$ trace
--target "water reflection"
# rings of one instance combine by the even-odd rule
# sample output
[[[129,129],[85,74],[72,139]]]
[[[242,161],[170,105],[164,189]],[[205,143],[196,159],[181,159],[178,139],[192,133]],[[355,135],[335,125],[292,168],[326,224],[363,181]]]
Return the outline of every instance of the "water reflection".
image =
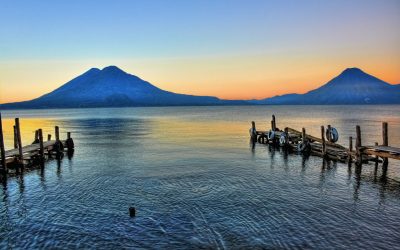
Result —
[[[27,120],[21,118],[21,125],[28,142],[34,135],[33,130],[41,127],[53,134],[54,125],[59,125],[62,132],[71,131],[77,149],[62,159],[47,161],[43,168],[25,172],[23,176],[12,177],[2,186],[0,216],[0,248],[6,248],[9,243],[16,248],[47,248],[56,242],[60,248],[135,248],[146,247],[163,248],[218,247],[235,248],[257,246],[268,248],[307,248],[323,249],[332,246],[353,246],[357,248],[389,248],[397,243],[392,237],[400,217],[399,184],[393,180],[396,176],[396,161],[386,168],[365,164],[360,172],[355,166],[327,161],[317,157],[294,154],[273,146],[250,143],[248,133],[249,122],[255,117],[267,118],[267,112],[278,111],[278,126],[306,127],[311,134],[319,134],[319,125],[332,123],[342,132],[348,121],[360,123],[366,134],[374,130],[373,111],[369,108],[362,112],[334,112],[337,108],[324,108],[312,114],[317,119],[310,119],[310,108],[258,107],[185,107],[187,108],[111,109],[71,110],[42,117],[39,110]],[[126,212],[131,204],[138,208],[137,218],[132,219]],[[359,230],[361,224],[365,233],[359,233],[357,242],[348,236]],[[400,141],[396,129],[392,129],[394,143]],[[342,138],[355,131],[349,128]],[[334,123],[332,117],[344,122]],[[369,235],[379,235],[380,241]],[[400,127],[396,122],[394,128]]]
[[[390,194],[400,198],[400,182],[396,180],[387,177],[388,165],[387,163],[378,164],[378,163],[358,165],[351,162],[345,164],[330,160],[317,157],[313,158],[313,159],[317,158],[321,163],[319,179],[319,188],[323,190],[325,185],[336,178],[336,173],[338,168],[343,168],[347,169],[347,183],[353,185],[353,197],[354,201],[359,201],[359,194],[363,182],[366,184],[370,183],[375,184],[371,187],[378,189],[380,194],[381,202],[384,200],[386,191],[390,193]],[[281,156],[283,160],[283,169],[285,172],[289,172],[290,161],[297,161],[299,156],[301,169],[300,173],[303,178],[306,174],[306,169],[309,167],[310,155],[292,154],[287,150],[273,145],[267,145],[271,169],[273,169],[275,162],[274,160],[277,154]],[[371,178],[370,170],[373,165],[373,173]],[[256,155],[256,150],[251,152]]]
[[[61,180],[62,175],[61,177],[62,170],[61,165],[61,157],[58,157],[57,160],[57,171],[56,173],[59,180]]]

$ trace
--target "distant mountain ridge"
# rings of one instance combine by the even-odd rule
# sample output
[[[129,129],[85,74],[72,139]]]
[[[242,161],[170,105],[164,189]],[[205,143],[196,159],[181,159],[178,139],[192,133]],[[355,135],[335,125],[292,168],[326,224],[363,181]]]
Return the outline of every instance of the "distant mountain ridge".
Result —
[[[114,107],[137,106],[162,106],[193,105],[216,105],[243,104],[246,102],[222,100],[215,97],[207,96],[198,96],[172,93],[158,88],[148,82],[143,80],[136,76],[127,73],[115,66],[108,66],[101,70],[96,68],[91,69],[79,76],[75,78],[53,91],[38,98],[28,101],[5,104],[1,105],[1,108],[66,108],[93,107]]]
[[[339,75],[320,87],[304,94],[289,94],[258,100],[222,100],[216,97],[208,96],[198,96],[175,93],[163,90],[136,76],[127,73],[115,66],[109,66],[102,69],[93,68],[51,92],[33,100],[13,103],[0,104],[1,109],[60,108],[110,107],[151,106],[168,106],[231,105],[315,105],[362,104],[400,104],[400,84],[394,85],[385,82],[356,68],[348,68]]]
[[[259,100],[251,101],[255,104],[273,104],[277,105],[281,104],[302,105],[316,104],[320,105],[329,104],[333,105],[338,104],[400,104],[400,85],[392,85],[364,72],[358,68],[348,68],[339,75],[328,82],[324,85],[316,89],[310,91],[304,94],[288,94]]]

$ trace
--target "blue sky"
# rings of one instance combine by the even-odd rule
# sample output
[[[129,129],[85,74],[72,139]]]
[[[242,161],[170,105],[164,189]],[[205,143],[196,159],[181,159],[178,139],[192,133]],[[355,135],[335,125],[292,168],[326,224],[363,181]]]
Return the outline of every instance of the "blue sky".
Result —
[[[239,62],[243,62],[243,81],[259,74],[280,75],[280,70],[271,73],[265,68],[260,67],[260,72],[251,72],[246,76],[247,65],[253,61],[268,62],[265,67],[275,62],[280,64],[282,69],[293,67],[292,63],[293,59],[314,60],[316,65],[320,65],[331,58],[337,66],[332,68],[329,73],[345,66],[363,66],[372,71],[379,65],[387,70],[372,72],[382,76],[386,76],[388,81],[400,81],[400,75],[393,72],[400,69],[400,41],[400,1],[390,0],[314,1],[157,1],[8,1],[0,0],[0,28],[1,32],[0,49],[0,63],[6,75],[1,81],[27,87],[28,79],[23,79],[18,72],[23,69],[28,72],[30,68],[42,71],[42,75],[48,70],[60,71],[60,67],[65,69],[66,73],[58,78],[52,76],[48,79],[31,76],[37,81],[42,81],[47,90],[54,88],[93,64],[92,67],[100,67],[114,64],[121,65],[126,70],[157,82],[164,88],[170,87],[179,92],[179,86],[192,84],[193,91],[202,86],[191,82],[198,74],[188,75],[183,78],[176,76],[187,65],[198,66],[207,72],[205,63],[202,58],[210,58],[209,64],[224,63],[237,60],[234,70],[241,68]],[[156,67],[160,66],[160,61],[170,60],[185,60],[169,71],[176,71],[163,79]],[[225,94],[214,93],[208,85],[219,84],[208,79],[202,79],[205,91],[200,93],[221,96]],[[258,77],[254,86],[282,81],[285,85],[285,79],[274,79]],[[292,82],[293,91],[304,90],[307,79],[299,74],[300,89]],[[366,61],[370,53],[372,59],[383,63],[370,66]],[[232,79],[219,77],[218,81],[227,84]],[[318,71],[315,79],[319,79],[324,72]],[[224,69],[223,74],[230,75],[229,70]],[[317,84],[309,81],[310,87]],[[291,86],[284,86],[285,91]],[[191,89],[181,88],[186,92]],[[43,65],[40,70],[37,65]]]

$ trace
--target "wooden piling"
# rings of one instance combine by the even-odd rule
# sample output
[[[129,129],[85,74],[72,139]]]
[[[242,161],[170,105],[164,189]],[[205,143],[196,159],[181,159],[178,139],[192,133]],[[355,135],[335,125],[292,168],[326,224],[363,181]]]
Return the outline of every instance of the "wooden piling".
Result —
[[[350,135],[349,140],[349,147],[348,152],[349,150],[348,155],[348,163],[351,163],[352,161],[353,144],[353,139]]]
[[[349,152],[352,152],[353,150],[353,139],[350,135],[349,140]]]
[[[35,136],[33,142],[34,143],[40,142],[39,141],[39,134],[38,136],[39,132],[38,130],[35,130]]]
[[[39,152],[41,160],[45,159],[44,158],[44,152],[43,137],[42,129],[40,129],[38,130],[39,146],[40,144]]]
[[[67,133],[67,140],[60,140],[58,127],[55,128],[58,141],[52,140],[50,134],[48,137],[48,141],[44,141],[43,136],[43,129],[38,129],[35,133],[35,139],[36,143],[30,144],[23,147],[21,138],[22,136],[19,118],[15,118],[15,126],[14,132],[17,148],[8,150],[6,151],[4,147],[4,140],[1,113],[0,111],[0,173],[4,173],[6,177],[10,167],[14,169],[17,174],[21,173],[25,164],[29,166],[38,164],[38,159],[41,159],[40,166],[43,167],[43,161],[45,158],[45,151],[50,155],[56,153],[58,160],[63,156],[64,145],[67,145],[69,155],[69,158],[72,157],[74,149],[74,143],[70,132]]]
[[[51,134],[48,134],[47,136],[47,140],[50,141],[51,139]]]
[[[23,165],[23,154],[22,145],[21,134],[20,127],[19,118],[15,118],[15,123],[17,139],[17,143],[19,152],[19,156],[20,164]]]
[[[321,131],[322,147],[322,153],[324,157],[326,154],[326,150],[325,135],[325,130],[324,126],[321,126]]]
[[[286,146],[290,146],[290,148],[299,150],[302,146],[301,143],[306,143],[311,150],[311,153],[322,157],[328,157],[329,159],[343,162],[347,161],[350,165],[354,160],[359,168],[363,162],[368,162],[368,160],[378,162],[378,157],[383,159],[388,158],[396,159],[400,160],[400,148],[392,147],[388,146],[388,140],[387,123],[383,123],[382,127],[383,145],[369,145],[363,146],[361,138],[361,130],[360,126],[356,125],[356,134],[355,143],[353,144],[353,137],[349,137],[349,142],[348,147],[345,147],[332,141],[333,135],[330,130],[335,128],[328,125],[325,131],[325,126],[321,126],[321,136],[317,137],[306,134],[305,127],[300,131],[287,127],[282,131],[277,131],[275,120],[275,115],[272,115],[271,125],[271,129],[275,129],[276,137],[280,139],[280,146],[284,147]],[[67,140],[65,143],[68,148],[74,148],[67,145],[73,145],[72,138]],[[256,131],[256,135],[265,136],[268,131]],[[259,139],[261,144],[263,141]],[[290,133],[290,141],[289,138],[289,131]],[[67,138],[70,138],[69,133]],[[282,142],[285,138],[285,143]]]
[[[18,148],[17,135],[16,127],[14,124],[13,128],[14,136],[14,147],[15,149]]]
[[[375,155],[375,159],[376,163],[377,163],[379,159],[378,155]],[[378,146],[379,145],[378,142],[375,142],[375,146]]]
[[[255,122],[253,120],[251,123],[251,140],[256,141],[257,139],[257,135]]]
[[[285,138],[286,138],[285,142],[285,146],[288,146],[289,144],[289,132],[288,127],[285,127],[284,131],[285,133]]]
[[[272,115],[272,130],[275,131],[276,129],[276,122],[275,115]]]
[[[362,155],[361,148],[362,144],[361,135],[361,130],[359,125],[357,125],[356,128],[356,151],[357,163],[360,164],[362,163]]]
[[[384,146],[388,146],[388,124],[387,122],[383,122],[382,125],[382,138],[383,142],[382,145]],[[384,164],[387,164],[388,162],[388,158],[383,158]]]
[[[331,125],[327,125],[327,136],[326,140],[330,142],[332,142],[331,127]]]
[[[1,112],[0,115],[0,153],[1,159],[2,171],[5,173],[7,173],[7,167],[5,155],[5,150],[4,141],[3,132],[2,123]]]
[[[57,126],[55,126],[55,137],[56,141],[59,141],[59,127]]]
[[[356,128],[356,148],[361,147],[362,143],[361,136],[361,130],[359,125],[357,125]]]

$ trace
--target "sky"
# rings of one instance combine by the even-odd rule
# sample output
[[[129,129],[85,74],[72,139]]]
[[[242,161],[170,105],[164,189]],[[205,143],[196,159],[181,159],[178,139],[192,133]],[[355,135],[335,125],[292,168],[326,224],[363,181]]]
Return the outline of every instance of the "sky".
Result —
[[[134,0],[40,1],[0,0],[0,103],[29,100],[49,92],[93,67],[102,68],[113,64],[127,72],[138,76],[163,89],[179,93],[216,96],[225,99],[258,99],[288,93],[304,93],[325,83],[348,67],[357,67],[391,84],[400,84],[400,0],[334,0],[330,1],[308,0],[299,1],[275,0],[202,0],[138,1]]]

